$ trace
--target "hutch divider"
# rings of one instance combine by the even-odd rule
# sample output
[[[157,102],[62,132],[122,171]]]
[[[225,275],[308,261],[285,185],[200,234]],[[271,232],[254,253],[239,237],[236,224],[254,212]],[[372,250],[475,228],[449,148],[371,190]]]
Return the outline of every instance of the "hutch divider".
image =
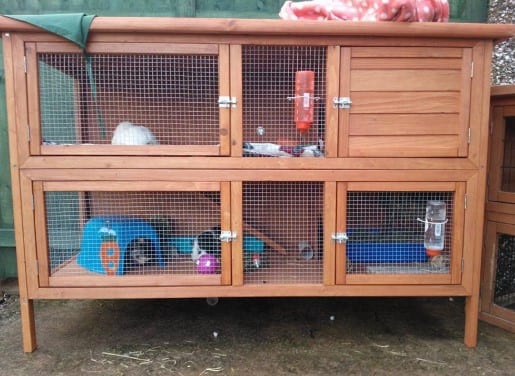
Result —
[[[17,249],[25,352],[36,348],[33,303],[34,299],[290,296],[462,296],[466,297],[465,345],[476,346],[488,131],[490,58],[494,41],[514,34],[513,25],[348,23],[260,20],[138,18],[95,18],[85,53],[65,40],[14,20],[0,18],[4,47]],[[431,204],[445,208],[441,219],[432,219]],[[433,250],[428,243],[437,240],[441,247]]]

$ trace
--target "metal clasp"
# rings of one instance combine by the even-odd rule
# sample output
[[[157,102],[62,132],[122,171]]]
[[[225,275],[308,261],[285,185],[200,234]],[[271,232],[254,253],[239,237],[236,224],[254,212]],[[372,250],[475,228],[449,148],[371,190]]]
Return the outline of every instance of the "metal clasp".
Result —
[[[333,107],[336,108],[345,109],[349,109],[352,103],[350,97],[334,97],[333,100]]]
[[[222,108],[235,108],[237,102],[236,97],[223,96],[219,96],[218,103],[219,107]]]
[[[236,232],[228,231],[221,231],[220,236],[220,240],[224,242],[230,242],[235,239],[237,238],[237,236]]]
[[[338,233],[334,233],[331,235],[332,241],[333,239],[336,243],[341,244],[346,243],[348,240],[349,239],[347,234],[344,232],[336,232]]]

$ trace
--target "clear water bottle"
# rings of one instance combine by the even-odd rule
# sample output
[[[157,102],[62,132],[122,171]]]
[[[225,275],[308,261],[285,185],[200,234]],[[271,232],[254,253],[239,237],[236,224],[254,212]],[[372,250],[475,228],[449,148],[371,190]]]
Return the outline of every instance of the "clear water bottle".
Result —
[[[426,253],[430,256],[434,256],[439,255],[444,248],[445,232],[445,223],[447,222],[446,215],[446,204],[442,201],[431,200],[427,202],[426,211],[425,222],[424,245],[426,249]]]

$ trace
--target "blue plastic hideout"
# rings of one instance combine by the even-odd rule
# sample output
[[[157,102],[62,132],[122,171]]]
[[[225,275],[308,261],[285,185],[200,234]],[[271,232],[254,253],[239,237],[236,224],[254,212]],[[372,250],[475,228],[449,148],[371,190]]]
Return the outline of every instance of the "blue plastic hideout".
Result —
[[[91,218],[86,224],[83,230],[80,251],[77,260],[77,264],[90,271],[105,274],[107,273],[102,264],[100,252],[103,240],[108,233],[117,242],[120,252],[118,267],[116,271],[116,275],[124,275],[127,253],[127,246],[134,240],[142,238],[149,240],[157,260],[158,265],[164,266],[161,251],[159,239],[155,229],[147,222],[137,218],[121,216],[101,216]]]
[[[423,243],[389,243],[367,242],[348,242],[346,245],[346,253],[348,261],[358,263],[399,263],[422,262],[427,262],[427,256]]]

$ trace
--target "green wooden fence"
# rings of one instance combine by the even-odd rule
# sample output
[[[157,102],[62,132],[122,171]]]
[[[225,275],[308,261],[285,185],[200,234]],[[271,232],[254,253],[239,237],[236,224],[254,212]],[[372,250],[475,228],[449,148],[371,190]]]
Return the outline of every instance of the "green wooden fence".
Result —
[[[225,17],[248,18],[278,18],[277,14],[284,0],[163,0],[159,1],[149,0],[142,1],[138,0],[2,0],[0,4],[0,14],[31,14],[54,13],[81,12],[103,16],[159,16],[182,17]],[[16,275],[13,221],[8,148],[4,74],[2,50],[0,46],[0,279]],[[485,22],[487,15],[487,0],[468,1],[464,0],[451,0],[451,20],[462,22]]]

